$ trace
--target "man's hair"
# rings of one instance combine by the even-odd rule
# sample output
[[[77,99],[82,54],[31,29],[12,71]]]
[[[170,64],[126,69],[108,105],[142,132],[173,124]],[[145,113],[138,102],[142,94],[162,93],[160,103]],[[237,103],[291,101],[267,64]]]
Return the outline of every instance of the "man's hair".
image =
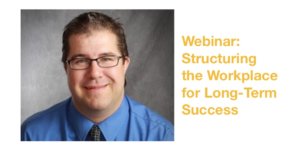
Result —
[[[129,55],[126,42],[124,31],[122,24],[110,17],[104,14],[96,12],[87,12],[82,14],[81,14],[72,20],[65,26],[62,39],[63,44],[62,49],[62,57],[61,61],[66,65],[67,58],[69,53],[69,39],[71,35],[78,34],[91,34],[93,31],[98,30],[108,30],[117,36],[118,48],[123,58]],[[124,63],[124,58],[123,61]]]

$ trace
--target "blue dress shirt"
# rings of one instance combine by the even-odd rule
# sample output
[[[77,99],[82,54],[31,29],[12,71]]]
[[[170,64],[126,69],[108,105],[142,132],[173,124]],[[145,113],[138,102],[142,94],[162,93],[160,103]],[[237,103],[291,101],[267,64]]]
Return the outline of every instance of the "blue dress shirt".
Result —
[[[106,141],[174,141],[174,128],[172,124],[161,116],[151,110],[145,106],[139,103],[125,95],[120,106],[112,115],[98,124]],[[21,125],[21,140],[24,141],[82,141],[86,140],[87,135],[94,123],[77,111],[72,102],[71,98],[68,99],[30,117]]]

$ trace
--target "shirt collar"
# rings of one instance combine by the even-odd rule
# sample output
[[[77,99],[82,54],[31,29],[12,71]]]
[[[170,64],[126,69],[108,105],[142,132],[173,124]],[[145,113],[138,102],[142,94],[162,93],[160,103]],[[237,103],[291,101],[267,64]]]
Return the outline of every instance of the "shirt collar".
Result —
[[[89,131],[93,125],[93,122],[88,119],[76,110],[76,109],[72,101],[71,101],[69,109],[68,117],[72,127],[75,133],[79,139],[77,140],[83,141],[85,140],[87,135]]]
[[[103,121],[99,123],[99,126],[102,132],[102,133],[107,141],[111,141],[115,140],[120,130],[125,130],[127,122],[128,122],[129,118],[129,107],[126,99],[126,95],[124,97],[119,108],[109,117]],[[94,123],[77,111],[72,101],[70,104],[68,116],[70,122],[73,128],[76,135],[78,136],[79,140],[84,141],[90,129],[93,125]]]
[[[118,134],[120,130],[124,130],[126,129],[126,125],[129,119],[129,110],[128,103],[126,99],[126,97],[125,95],[120,106],[117,110],[116,112],[115,112],[109,117],[103,121],[99,124],[102,132],[104,136],[107,141],[112,141],[116,139]]]

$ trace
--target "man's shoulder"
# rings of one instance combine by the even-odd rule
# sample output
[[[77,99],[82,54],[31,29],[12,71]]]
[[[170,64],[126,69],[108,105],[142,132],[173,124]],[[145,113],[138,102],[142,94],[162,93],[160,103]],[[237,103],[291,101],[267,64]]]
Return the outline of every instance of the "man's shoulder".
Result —
[[[172,135],[174,134],[174,128],[172,123],[163,117],[159,114],[152,110],[148,107],[127,96],[126,95],[129,105],[131,120],[138,123],[141,126],[143,126],[147,128],[147,129],[151,129],[151,131],[153,131],[157,130],[157,132],[166,133]]]
[[[129,106],[130,104],[131,113],[137,117],[138,118],[142,119],[146,121],[149,121],[153,123],[169,126],[169,125],[173,125],[171,123],[159,114],[154,111],[148,107],[143,104],[140,103],[133,99],[129,97]]]
[[[64,113],[67,106],[69,102],[69,99],[68,99],[56,104],[45,110],[39,112],[27,118],[22,124],[22,130],[35,129],[39,129],[39,127],[44,126],[44,127],[51,124],[51,123],[56,121],[60,119],[59,118],[64,116]]]

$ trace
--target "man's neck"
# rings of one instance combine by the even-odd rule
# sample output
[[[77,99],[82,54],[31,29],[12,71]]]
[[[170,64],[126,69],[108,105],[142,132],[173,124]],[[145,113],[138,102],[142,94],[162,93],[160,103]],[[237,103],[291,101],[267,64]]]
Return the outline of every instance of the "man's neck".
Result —
[[[121,99],[113,103],[106,108],[105,109],[97,110],[86,107],[81,107],[80,104],[76,104],[76,103],[74,100],[73,102],[76,109],[79,112],[88,119],[95,123],[96,124],[101,122],[109,117],[115,112],[117,111],[121,104],[123,100],[124,94]]]

